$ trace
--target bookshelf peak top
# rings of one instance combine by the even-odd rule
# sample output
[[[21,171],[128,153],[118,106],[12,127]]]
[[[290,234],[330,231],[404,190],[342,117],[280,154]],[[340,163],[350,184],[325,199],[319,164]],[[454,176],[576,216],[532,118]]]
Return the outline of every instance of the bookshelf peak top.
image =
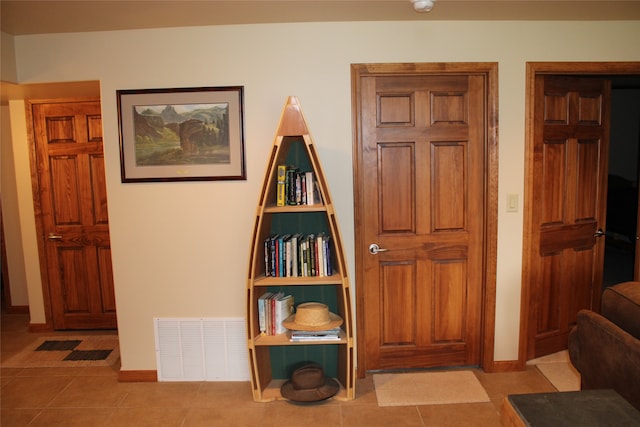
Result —
[[[297,136],[309,134],[308,126],[304,117],[301,106],[297,97],[293,96],[289,96],[283,110],[278,128],[277,135],[282,136]]]

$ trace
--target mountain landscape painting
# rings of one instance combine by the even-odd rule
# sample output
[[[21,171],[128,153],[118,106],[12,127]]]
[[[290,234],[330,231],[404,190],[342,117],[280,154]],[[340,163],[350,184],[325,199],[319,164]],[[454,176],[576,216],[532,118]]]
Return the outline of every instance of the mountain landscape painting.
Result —
[[[145,105],[133,105],[133,119],[135,143],[135,163],[137,167],[153,166],[200,165],[214,165],[230,163],[231,154],[229,124],[229,103],[197,104]]]

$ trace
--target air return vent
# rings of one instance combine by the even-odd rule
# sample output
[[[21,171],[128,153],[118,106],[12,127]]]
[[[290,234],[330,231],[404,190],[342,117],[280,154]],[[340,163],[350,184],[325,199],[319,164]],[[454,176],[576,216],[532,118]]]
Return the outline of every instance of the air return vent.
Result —
[[[249,381],[248,356],[245,332],[245,318],[154,318],[155,339],[158,375],[158,381]]]

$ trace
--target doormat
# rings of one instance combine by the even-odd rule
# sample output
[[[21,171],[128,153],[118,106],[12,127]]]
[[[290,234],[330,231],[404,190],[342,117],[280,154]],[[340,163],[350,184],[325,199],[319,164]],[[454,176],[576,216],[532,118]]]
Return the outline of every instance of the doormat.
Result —
[[[379,406],[411,406],[445,404],[489,402],[489,397],[475,375],[470,371],[439,371],[437,372],[401,373],[385,374],[374,374],[373,378],[377,400]]]
[[[1,367],[6,368],[76,367],[111,366],[120,358],[118,335],[96,335],[94,336],[64,336],[42,337],[37,339],[19,353],[2,362]]]

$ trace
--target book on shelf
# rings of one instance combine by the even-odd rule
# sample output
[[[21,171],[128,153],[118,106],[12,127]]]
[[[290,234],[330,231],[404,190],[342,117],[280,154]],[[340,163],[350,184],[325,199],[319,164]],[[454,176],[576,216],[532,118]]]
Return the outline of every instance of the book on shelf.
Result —
[[[272,292],[266,292],[258,298],[258,309],[259,329],[261,334],[266,334],[267,330],[266,304],[266,300],[267,300],[272,296]]]
[[[306,200],[306,204],[310,205],[314,205],[315,203],[314,192],[314,187],[315,189],[314,183],[313,172],[305,172],[305,188]]]
[[[290,316],[294,311],[294,299],[292,295],[286,295],[282,294],[279,298],[275,300],[274,335],[283,334],[288,330],[281,323]]]
[[[340,326],[332,329],[326,330],[317,331],[313,331],[291,330],[289,333],[290,342],[301,342],[324,341],[335,341],[340,340],[340,333],[342,332]]]
[[[314,173],[310,171],[301,171],[296,166],[277,165],[277,199],[276,206],[297,205],[310,205],[321,204],[322,200],[317,182]]]
[[[331,261],[331,236],[323,232],[304,235],[300,233],[290,234],[273,234],[264,239],[265,277],[302,277],[331,276],[333,272]]]
[[[282,326],[282,322],[294,312],[294,299],[292,295],[286,295],[282,292],[266,292],[258,298],[258,316],[260,335],[276,335],[285,333],[288,330]]]
[[[286,166],[282,165],[277,165],[277,206],[284,206],[286,203]]]

